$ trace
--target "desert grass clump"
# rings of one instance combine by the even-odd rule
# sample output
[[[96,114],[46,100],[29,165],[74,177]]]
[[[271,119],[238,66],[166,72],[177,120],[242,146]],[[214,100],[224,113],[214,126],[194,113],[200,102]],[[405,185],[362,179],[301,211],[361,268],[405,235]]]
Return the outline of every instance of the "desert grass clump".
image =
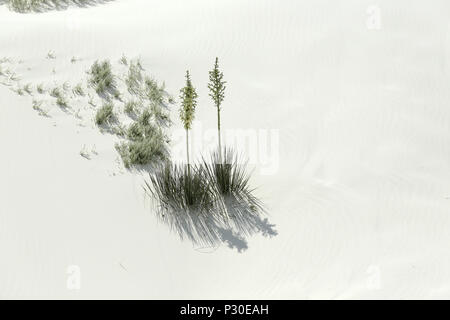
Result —
[[[160,105],[163,103],[164,99],[164,84],[160,86],[158,85],[157,81],[151,78],[147,77],[146,76],[145,83],[145,93],[146,97],[151,103]]]
[[[111,63],[107,59],[101,62],[95,61],[88,72],[90,76],[88,81],[90,86],[95,90],[97,94],[101,96],[105,96],[109,94],[115,94],[117,90],[116,87],[116,80],[112,70]]]
[[[113,104],[111,103],[106,103],[102,105],[102,106],[97,112],[95,118],[95,123],[99,126],[109,123],[113,118],[114,117],[113,108]]]
[[[5,72],[5,76],[7,76],[7,78],[8,82],[15,81],[16,81],[16,82],[21,80],[21,79],[14,71],[6,70]]]
[[[53,51],[49,51],[47,54],[47,59],[56,59],[56,56],[54,52]]]
[[[133,115],[137,113],[139,111],[140,107],[140,103],[134,100],[130,100],[126,102],[124,108],[124,112],[129,115]]]
[[[57,98],[61,96],[62,94],[59,88],[57,87],[53,88],[50,92],[50,96]]]
[[[56,105],[57,105],[61,108],[68,108],[68,102],[64,95],[63,91],[58,87],[54,87],[50,92],[50,96],[55,97],[56,99]]]
[[[170,120],[170,115],[167,109],[165,109],[163,105],[154,103],[150,103],[150,109],[155,120],[159,125],[167,127],[171,125],[172,123],[171,118]]]
[[[23,96],[24,95],[24,91],[22,87],[21,89],[20,85],[15,91],[19,96]]]
[[[151,122],[152,116],[149,110],[145,109],[139,117],[134,123],[130,125],[128,132],[128,138],[132,141],[136,141],[155,136],[163,137],[163,133],[160,127],[157,126]]]
[[[167,159],[167,153],[166,142],[161,136],[155,135],[157,136],[147,137],[143,139],[116,144],[116,149],[121,157],[124,164],[125,168],[129,169],[133,166],[155,164]]]
[[[32,85],[29,83],[27,83],[23,88],[24,91],[30,95],[32,94]]]
[[[73,89],[73,91],[72,89],[74,95],[83,96],[85,96],[85,93],[81,84],[81,83],[77,84]]]
[[[38,101],[33,99],[32,101],[32,105],[33,109],[37,111],[40,116],[49,117],[48,112],[42,108],[42,101]]]
[[[146,165],[152,162],[156,162],[164,159],[166,155],[164,145],[164,141],[160,135],[154,135],[156,136],[147,137],[141,140],[135,141],[129,144],[129,160],[131,165]]]
[[[136,95],[141,95],[142,87],[142,83],[144,79],[142,72],[144,70],[142,66],[139,61],[130,61],[128,71],[125,79],[125,83],[129,92],[130,93]]]
[[[61,95],[57,97],[56,103],[60,108],[64,108],[64,109],[69,107],[68,102],[64,96],[62,95]]]
[[[157,163],[166,159],[168,155],[167,146],[167,140],[161,128],[150,121],[152,117],[150,111],[146,108],[136,121],[131,124],[126,132],[126,137],[129,141],[123,143],[116,146],[116,148],[121,156],[124,164],[126,168],[136,165],[146,165],[152,163]]]
[[[127,132],[126,127],[122,124],[118,122],[116,122],[115,126],[111,128],[111,133],[112,133],[120,137],[125,137]]]

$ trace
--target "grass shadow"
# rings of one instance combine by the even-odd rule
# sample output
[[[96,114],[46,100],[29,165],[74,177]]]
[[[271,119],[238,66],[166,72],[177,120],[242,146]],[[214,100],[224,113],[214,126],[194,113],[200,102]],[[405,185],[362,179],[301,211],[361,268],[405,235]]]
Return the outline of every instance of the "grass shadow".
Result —
[[[204,247],[217,247],[224,244],[230,249],[234,249],[241,253],[248,249],[248,243],[247,238],[258,234],[270,238],[278,235],[274,224],[270,224],[267,217],[262,218],[259,214],[253,213],[246,208],[235,203],[229,208],[230,218],[227,222],[216,215],[200,214],[197,212],[189,212],[183,211],[164,213],[158,215],[160,221],[168,225],[170,229],[178,235],[181,240],[190,240],[195,246]]]

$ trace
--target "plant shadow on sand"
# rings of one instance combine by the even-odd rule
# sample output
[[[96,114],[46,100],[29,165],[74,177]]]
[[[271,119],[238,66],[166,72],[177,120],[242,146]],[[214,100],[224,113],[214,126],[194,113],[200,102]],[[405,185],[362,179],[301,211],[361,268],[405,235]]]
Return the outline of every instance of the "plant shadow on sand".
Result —
[[[196,246],[203,248],[215,248],[225,243],[231,249],[236,249],[239,253],[248,249],[248,245],[247,238],[256,234],[260,234],[266,237],[273,237],[279,233],[275,230],[275,225],[270,223],[267,217],[263,218],[242,205],[231,200],[229,202],[229,209],[230,218],[228,222],[225,222],[212,215],[199,214],[196,212],[187,212],[183,211],[161,214],[159,217],[161,221],[169,225],[170,229],[176,232],[179,236],[181,240],[189,240]]]
[[[45,12],[53,10],[65,10],[71,6],[85,8],[108,3],[115,0],[43,0],[39,1],[21,0],[0,0],[0,5],[6,5],[12,10],[18,12],[24,13],[33,12],[38,13]]]

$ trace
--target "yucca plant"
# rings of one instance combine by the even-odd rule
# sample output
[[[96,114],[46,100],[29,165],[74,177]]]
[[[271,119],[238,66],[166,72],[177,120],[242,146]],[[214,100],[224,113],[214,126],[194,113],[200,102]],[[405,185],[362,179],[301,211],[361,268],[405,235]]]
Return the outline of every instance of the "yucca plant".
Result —
[[[205,170],[206,176],[221,200],[220,204],[218,208],[228,220],[232,216],[239,227],[239,220],[249,221],[246,215],[253,214],[257,215],[264,212],[264,208],[261,201],[253,194],[255,189],[251,188],[249,184],[251,173],[247,171],[247,165],[246,161],[241,161],[236,153],[230,148],[224,148],[223,151],[217,150],[211,154],[210,161],[203,159],[203,166]]]

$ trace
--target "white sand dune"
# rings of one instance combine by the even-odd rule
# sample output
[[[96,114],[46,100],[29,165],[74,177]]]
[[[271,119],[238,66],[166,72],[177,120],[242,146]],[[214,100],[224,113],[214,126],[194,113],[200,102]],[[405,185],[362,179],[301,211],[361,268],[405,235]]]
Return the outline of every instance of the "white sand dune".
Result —
[[[201,248],[179,238],[165,225],[158,222],[142,192],[142,176],[119,169],[113,137],[91,126],[80,126],[75,117],[53,110],[51,118],[40,117],[31,107],[31,97],[19,95],[0,84],[0,140],[3,146],[0,161],[0,298],[203,298],[344,299],[367,298],[450,298],[450,96],[449,3],[445,1],[377,1],[381,16],[381,30],[372,30],[366,27],[368,1],[228,0],[117,0],[103,5],[37,14],[17,14],[0,5],[0,56],[23,61],[14,65],[23,83],[76,81],[94,60],[108,58],[115,62],[123,54],[140,57],[151,74],[166,83],[167,91],[177,96],[184,80],[184,71],[190,69],[199,94],[198,120],[204,130],[216,128],[216,114],[209,99],[206,84],[215,57],[219,56],[228,86],[221,122],[225,129],[279,130],[278,170],[273,174],[263,174],[258,163],[252,181],[270,212],[269,220],[278,234],[270,238],[261,234],[246,238],[248,249],[239,251],[230,247]],[[69,290],[66,284],[68,265],[80,266],[81,289]],[[89,161],[79,155],[83,144],[99,153]],[[69,62],[73,56],[81,58],[76,67]],[[56,59],[46,59],[47,52],[54,51]],[[177,120],[177,106],[171,115]],[[174,131],[182,127],[175,120]]]

